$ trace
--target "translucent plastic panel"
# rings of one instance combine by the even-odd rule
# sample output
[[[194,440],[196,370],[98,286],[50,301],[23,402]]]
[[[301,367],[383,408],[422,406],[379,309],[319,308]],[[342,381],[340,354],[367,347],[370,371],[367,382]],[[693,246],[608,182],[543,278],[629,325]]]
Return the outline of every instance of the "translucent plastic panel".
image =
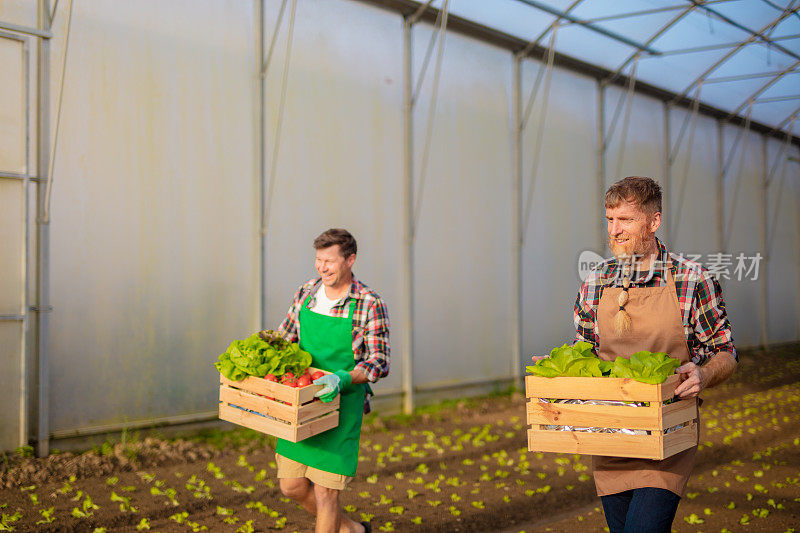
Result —
[[[596,25],[617,34],[622,35],[642,44],[648,41],[665,26],[669,24],[681,11],[674,12],[663,12],[633,17],[629,17],[622,19],[597,22]]]
[[[25,199],[24,182],[20,180],[0,178],[0,238],[0,305],[0,314],[20,314],[23,309],[24,275],[23,271],[25,232]]]
[[[800,99],[777,102],[771,102],[767,104],[756,105],[753,110],[752,115],[753,120],[765,123],[772,126],[777,126],[797,112],[800,105]]]
[[[0,366],[3,370],[0,374],[0,404],[3,408],[0,412],[0,452],[13,449],[23,444],[23,432],[20,427],[21,417],[20,409],[21,405],[20,399],[21,387],[22,360],[21,356],[22,322],[16,322],[2,321],[0,325]]]
[[[763,44],[759,43],[753,43],[745,46],[738,51],[715,70],[714,76],[726,76],[752,74],[781,70],[790,67],[797,62],[797,60],[777,50],[770,48]]]
[[[604,17],[608,17],[623,16],[627,14],[662,8],[671,7],[681,3],[680,1],[670,0],[617,0],[613,1],[603,0],[584,0],[572,13],[585,20],[589,20]]]
[[[637,76],[641,79],[657,86],[672,90],[680,94],[685,90],[702,74],[724,56],[725,50],[708,51],[658,57],[646,57],[639,61]]]
[[[25,171],[25,91],[26,87],[23,48],[23,43],[17,40],[0,37],[0,65],[2,65],[2,83],[0,83],[0,170],[21,173]]]
[[[760,99],[800,95],[800,71],[795,71],[795,72],[784,75],[761,94]],[[769,81],[769,77],[764,82]]]
[[[793,35],[798,35],[798,37],[792,39],[782,40],[778,43],[784,48],[788,50],[796,55],[800,56],[800,32]]]
[[[786,18],[777,25],[769,36],[774,39],[787,36],[800,34],[800,18],[795,15]]]
[[[517,0],[494,0],[490,3],[483,0],[451,0],[450,9],[451,13],[526,40],[532,40],[536,38],[555,20],[554,16]],[[433,5],[440,7],[442,2],[437,0]],[[550,5],[554,4],[551,2],[542,2]],[[554,6],[554,9],[562,9]]]
[[[725,3],[709,7],[714,11],[751,30],[760,31],[778,18],[782,13],[775,9],[765,2],[759,1],[751,1],[749,2],[739,2]]]
[[[3,0],[0,3],[0,20],[10,23],[20,25],[31,27],[35,27],[37,22],[37,2],[29,0]]]
[[[558,29],[556,49],[560,52],[593,64],[599,65],[614,70],[631,54],[637,50],[633,47],[629,46],[578,25],[571,25]]]
[[[724,44],[746,40],[751,34],[736,28],[704,12],[696,10],[683,17],[653,43],[659,50],[672,50],[716,44]]]
[[[709,84],[702,87],[701,94],[701,101],[707,101],[718,107],[731,112],[735,110],[741,105],[745,103],[760,87],[762,87],[768,78],[754,78],[750,79],[716,84]],[[741,114],[746,113],[746,109],[742,109]]]

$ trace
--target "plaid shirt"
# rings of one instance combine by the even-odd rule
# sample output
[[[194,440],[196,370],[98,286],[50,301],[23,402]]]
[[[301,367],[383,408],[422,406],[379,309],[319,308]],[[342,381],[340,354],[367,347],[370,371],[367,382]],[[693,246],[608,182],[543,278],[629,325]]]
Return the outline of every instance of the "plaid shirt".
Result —
[[[726,311],[719,282],[700,264],[686,259],[681,255],[668,252],[660,240],[656,239],[658,254],[652,268],[645,272],[634,269],[631,276],[631,287],[654,287],[667,285],[664,266],[669,265],[672,270],[686,338],[692,360],[696,364],[701,365],[718,352],[730,352],[738,361],[738,356],[733,343],[731,328]],[[574,307],[574,322],[576,329],[576,342],[583,341],[593,344],[597,348],[599,341],[597,319],[597,311],[604,287],[622,287],[622,280],[616,259],[612,258],[602,263],[588,274],[579,291]]]
[[[355,368],[361,370],[372,383],[389,374],[389,357],[390,353],[388,312],[386,306],[376,293],[354,277],[347,295],[331,309],[331,317],[348,317],[351,299],[356,301],[353,317],[352,342],[354,357],[357,362]],[[318,277],[307,282],[298,289],[286,317],[278,329],[278,333],[289,342],[299,342],[299,311],[306,297],[311,296],[307,308],[312,308],[316,303],[316,292],[321,285],[321,278]]]

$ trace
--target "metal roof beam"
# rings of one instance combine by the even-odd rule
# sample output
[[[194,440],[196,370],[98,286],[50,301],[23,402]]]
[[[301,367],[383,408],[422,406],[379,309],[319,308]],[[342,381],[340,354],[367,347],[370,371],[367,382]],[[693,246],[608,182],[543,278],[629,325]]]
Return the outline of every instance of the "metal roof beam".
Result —
[[[514,54],[525,48],[530,42],[499,30],[457,15],[449,15],[448,30],[509,51]],[[554,65],[571,72],[590,77],[598,81],[608,78],[613,73],[605,68],[574,57],[556,52],[554,56]],[[636,92],[683,108],[692,109],[695,100],[677,94],[672,91],[641,81],[636,81]],[[354,0],[375,7],[379,7],[406,17],[414,13],[422,3],[411,0]],[[706,116],[728,122],[733,125],[740,126],[745,125],[745,118],[740,116],[730,118],[728,112],[709,104],[699,103],[699,112]],[[750,120],[750,129],[759,133],[777,138],[783,139],[786,132],[776,131],[773,126]],[[431,8],[423,14],[422,19],[431,24],[435,22],[438,10]],[[548,49],[538,46],[527,55],[538,59],[546,56]],[[612,83],[625,88],[630,82],[624,74]],[[793,144],[800,147],[800,135],[791,135]]]
[[[662,51],[660,52],[661,56],[666,56],[686,54],[693,53],[726,49],[734,47],[740,44],[741,40],[734,42],[702,46],[680,49]],[[800,39],[800,33],[786,36],[774,38],[771,40],[774,42],[789,40]]]
[[[800,107],[798,107],[788,116],[775,127],[772,132],[773,133],[780,131],[786,126],[795,120],[800,114]],[[792,132],[787,130],[786,134],[790,136],[794,136]]]
[[[661,27],[656,33],[651,36],[645,44],[648,47],[656,40],[685,16],[695,9],[694,5],[687,7],[680,13],[674,17],[666,24]],[[630,55],[617,69],[613,77],[619,76],[628,64],[639,56],[639,52]]]
[[[680,93],[679,98],[683,98],[687,96],[690,91],[700,83],[704,81],[707,76],[718,68],[745,46],[753,42],[764,32],[777,25],[789,15],[792,11],[786,10],[782,15],[775,20],[771,22],[761,30],[758,34],[751,32],[751,36],[746,40],[741,42],[708,68],[688,86]],[[696,0],[690,0],[692,3],[701,7]],[[713,10],[710,11],[715,13]]]
[[[525,56],[535,47],[540,43],[543,38],[557,26],[563,24],[563,17],[557,17],[537,38],[529,43],[524,49],[519,52],[519,56]],[[569,14],[572,10],[578,6],[583,0],[575,0],[571,5],[567,7],[565,14]]]
[[[716,83],[722,83],[755,79],[780,75],[783,71],[773,71],[769,72],[757,73],[752,74],[738,75],[710,78],[703,81],[704,86],[705,85]],[[800,74],[800,72],[789,72],[784,75],[793,75]]]
[[[516,1],[550,14],[573,23],[578,24],[590,30],[643,52],[650,54],[657,55],[657,51],[647,46],[621,35],[578,18],[566,12],[556,9],[537,0],[516,0]]]
[[[759,98],[754,100],[754,104],[768,103],[789,101],[796,100],[800,99],[800,95],[786,95],[782,96],[763,98]]]
[[[621,13],[614,15],[609,15],[586,19],[582,19],[587,23],[593,23],[621,20],[626,18],[630,18],[673,11],[683,9],[687,6],[684,4],[679,5],[675,5],[630,12]],[[706,0],[705,5],[717,4],[741,0]]]
[[[739,106],[729,115],[731,117],[737,115],[749,104],[753,102],[770,87],[776,83],[788,73],[796,68],[800,67],[800,59],[782,71],[762,86]]]
[[[787,8],[782,15],[767,27],[758,32],[738,23],[715,10],[706,6],[699,0],[689,0],[696,6],[712,14],[721,20],[736,28],[749,33],[755,37],[774,47],[776,49],[796,59],[800,60],[800,56],[778,44],[763,33],[776,26],[785,18],[797,12],[798,8]]]

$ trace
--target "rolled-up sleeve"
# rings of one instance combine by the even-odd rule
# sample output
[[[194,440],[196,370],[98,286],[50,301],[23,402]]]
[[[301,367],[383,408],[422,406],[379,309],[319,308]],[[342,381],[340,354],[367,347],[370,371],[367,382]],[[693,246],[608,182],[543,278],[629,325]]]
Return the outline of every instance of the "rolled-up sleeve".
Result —
[[[364,358],[356,364],[355,368],[362,371],[370,382],[375,382],[379,379],[388,375],[390,350],[389,335],[389,322],[388,311],[384,303],[379,299],[375,299],[369,307],[363,333]]]
[[[596,300],[598,300],[597,292],[600,288],[599,283],[599,276],[591,272],[590,274],[582,284],[576,298],[573,311],[573,320],[576,332],[575,342],[585,342],[590,343],[593,347],[593,351],[597,354],[598,338],[596,324]]]
[[[691,317],[691,324],[696,341],[700,344],[700,349],[695,351],[695,364],[702,364],[719,352],[729,352],[738,360],[738,355],[733,342],[732,331],[722,294],[722,289],[717,279],[706,272],[704,272],[697,284],[692,302]]]
[[[305,291],[305,286],[301,286],[295,294],[293,301],[287,313],[285,318],[279,326],[277,332],[282,338],[289,342],[298,342],[299,338],[299,312],[303,299]]]

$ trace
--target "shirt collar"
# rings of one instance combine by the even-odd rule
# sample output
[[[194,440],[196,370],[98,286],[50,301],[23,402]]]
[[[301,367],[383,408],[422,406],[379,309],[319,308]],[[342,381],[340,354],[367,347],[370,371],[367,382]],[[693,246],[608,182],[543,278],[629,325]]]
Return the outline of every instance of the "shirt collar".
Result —
[[[664,278],[665,266],[671,263],[667,263],[669,260],[669,253],[665,245],[656,237],[656,244],[657,250],[655,256],[655,260],[646,272],[635,270],[633,272],[632,282],[638,284],[645,284],[651,281],[656,274],[660,277]],[[613,284],[616,282],[621,283],[621,276],[618,275],[619,268],[619,264],[616,258],[611,258],[608,263],[607,276],[608,283]]]
[[[334,307],[340,307],[342,306],[351,299],[356,300],[359,298],[361,283],[356,278],[355,273],[352,276],[352,281],[347,295],[334,305]],[[313,306],[315,302],[317,292],[322,285],[322,278],[318,277],[315,281],[311,290],[311,299],[309,302],[309,307]]]

